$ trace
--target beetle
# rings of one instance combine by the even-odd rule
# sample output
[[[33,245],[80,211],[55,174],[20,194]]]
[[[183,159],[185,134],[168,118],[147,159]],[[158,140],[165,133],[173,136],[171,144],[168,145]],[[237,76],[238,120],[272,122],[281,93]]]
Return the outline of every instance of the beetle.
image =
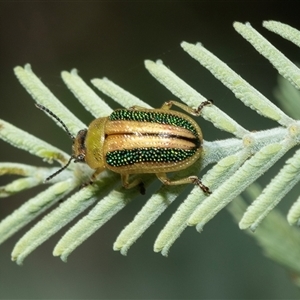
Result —
[[[165,185],[178,185],[191,183],[197,185],[208,195],[212,192],[207,188],[196,175],[176,180],[170,180],[165,173],[180,171],[194,164],[201,157],[203,139],[202,132],[197,123],[187,114],[170,109],[173,105],[192,115],[199,116],[203,107],[213,102],[204,100],[196,110],[184,104],[172,100],[164,103],[160,109],[149,109],[138,106],[134,106],[128,109],[116,109],[107,117],[101,117],[92,121],[87,129],[80,130],[75,138],[70,132],[65,124],[52,111],[37,103],[37,107],[47,113],[58,121],[69,135],[73,141],[71,157],[67,164],[46,179],[47,182],[70,165],[72,160],[76,162],[84,162],[91,168],[95,170],[90,179],[84,186],[93,183],[101,172],[107,169],[120,174],[123,187],[127,189],[139,186],[141,194],[145,194],[145,189],[140,177],[130,181],[129,176],[133,174],[152,173]]]

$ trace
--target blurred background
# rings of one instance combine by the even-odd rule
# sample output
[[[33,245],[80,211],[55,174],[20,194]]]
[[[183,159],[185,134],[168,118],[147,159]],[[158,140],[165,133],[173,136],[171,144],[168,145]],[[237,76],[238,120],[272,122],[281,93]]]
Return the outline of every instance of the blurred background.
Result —
[[[18,82],[13,73],[14,66],[30,63],[35,73],[64,104],[87,124],[93,119],[66,88],[60,77],[60,71],[77,68],[81,77],[89,84],[89,79],[107,77],[122,87],[155,107],[174,97],[151,77],[144,67],[144,59],[161,60],[180,77],[234,118],[250,131],[275,127],[276,123],[261,117],[241,104],[234,95],[181,49],[180,42],[200,42],[275,103],[273,92],[277,82],[277,71],[263,58],[232,27],[234,21],[248,22],[293,61],[299,60],[299,48],[263,28],[262,20],[277,20],[300,29],[299,9],[296,1],[192,1],[88,2],[37,2],[1,1],[0,6],[0,86],[0,118],[5,120],[49,142],[67,152],[71,152],[71,143],[67,135],[48,118],[34,107],[32,99]],[[194,228],[188,228],[172,248],[168,258],[153,252],[153,243],[158,233],[184,198],[186,193],[167,210],[130,250],[127,257],[113,251],[112,246],[118,234],[133,218],[148,199],[140,196],[91,237],[70,256],[67,264],[52,256],[52,250],[60,237],[70,226],[64,228],[30,255],[21,268],[10,260],[10,253],[17,240],[30,228],[31,224],[0,246],[0,299],[23,298],[85,298],[199,298],[251,298],[255,299],[276,298],[299,298],[299,292],[291,282],[289,275],[284,269],[265,258],[253,239],[239,230],[228,212],[224,210],[215,217],[200,235]],[[42,166],[41,160],[0,141],[1,161],[19,162]],[[0,199],[0,220],[44,188],[39,187],[8,198]],[[226,138],[228,134],[219,131],[200,118],[200,123],[206,140]],[[264,187],[275,170],[271,171],[259,180]],[[295,199],[291,194],[280,209],[285,210]],[[111,99],[99,93],[114,108],[119,107]],[[12,178],[0,177],[0,185],[8,183]]]

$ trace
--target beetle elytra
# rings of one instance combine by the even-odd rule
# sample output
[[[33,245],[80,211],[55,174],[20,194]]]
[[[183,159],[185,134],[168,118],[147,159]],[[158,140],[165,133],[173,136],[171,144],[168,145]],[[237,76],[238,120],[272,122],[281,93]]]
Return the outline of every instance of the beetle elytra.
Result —
[[[123,186],[128,189],[139,185],[141,193],[145,194],[145,190],[140,178],[130,181],[130,174],[154,173],[164,185],[178,185],[191,183],[199,186],[205,193],[210,194],[209,188],[205,186],[197,176],[191,176],[177,180],[170,180],[165,173],[180,171],[194,164],[201,157],[203,139],[201,129],[193,119],[186,114],[170,109],[173,105],[192,115],[200,115],[203,106],[213,103],[209,101],[203,101],[197,109],[193,109],[176,101],[167,101],[158,109],[148,109],[138,106],[134,106],[128,109],[118,109],[114,111],[107,117],[101,117],[92,121],[87,129],[80,130],[75,138],[69,131],[65,124],[53,113],[42,105],[36,104],[38,108],[46,112],[58,121],[73,140],[72,155],[67,164],[45,180],[49,180],[68,167],[72,160],[76,162],[84,162],[91,168],[95,170],[88,184],[94,182],[99,174],[106,169],[120,174]]]

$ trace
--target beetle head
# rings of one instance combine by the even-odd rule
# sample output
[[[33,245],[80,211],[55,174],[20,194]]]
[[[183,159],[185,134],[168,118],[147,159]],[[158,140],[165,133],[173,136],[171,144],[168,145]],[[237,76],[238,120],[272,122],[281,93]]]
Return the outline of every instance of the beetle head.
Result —
[[[76,138],[73,139],[72,152],[72,157],[74,160],[74,162],[85,162],[86,151],[85,142],[86,137],[87,133],[87,129],[83,129],[78,132]]]

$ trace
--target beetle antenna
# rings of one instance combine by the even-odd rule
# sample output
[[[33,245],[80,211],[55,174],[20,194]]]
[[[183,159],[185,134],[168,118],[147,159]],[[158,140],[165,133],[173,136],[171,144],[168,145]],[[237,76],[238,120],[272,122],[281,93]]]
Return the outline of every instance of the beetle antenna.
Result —
[[[49,176],[43,181],[46,182],[50,180],[57,175],[67,168],[70,164],[71,162],[74,158],[75,157],[71,156],[67,163],[57,171]]]
[[[61,124],[64,129],[68,135],[69,135],[72,140],[76,139],[75,138],[71,133],[65,124],[60,118],[47,108],[44,106],[37,103],[35,103],[35,106],[39,109],[43,111],[52,117]],[[48,179],[47,177],[46,182]],[[69,162],[68,165],[70,162],[69,160]],[[52,178],[51,175],[50,177]]]

